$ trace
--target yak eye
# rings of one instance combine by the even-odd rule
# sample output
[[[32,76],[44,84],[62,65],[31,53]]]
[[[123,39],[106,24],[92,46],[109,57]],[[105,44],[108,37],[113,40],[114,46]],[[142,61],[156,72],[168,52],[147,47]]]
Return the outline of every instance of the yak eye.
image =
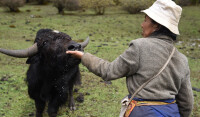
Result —
[[[46,45],[47,43],[47,41],[45,41],[44,40],[43,45]]]

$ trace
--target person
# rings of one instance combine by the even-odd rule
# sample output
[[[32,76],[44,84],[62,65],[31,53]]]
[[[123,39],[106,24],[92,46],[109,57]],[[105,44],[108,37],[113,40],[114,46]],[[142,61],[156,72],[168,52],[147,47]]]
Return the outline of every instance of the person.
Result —
[[[173,43],[176,39],[179,34],[178,25],[181,16],[182,8],[175,3],[171,0],[156,0],[152,6],[145,10],[141,11],[146,14],[143,23],[141,24],[142,30],[142,34],[143,38],[136,39],[131,41],[129,47],[118,57],[113,61],[109,62],[93,55],[89,53],[85,53],[78,51],[67,51],[66,53],[81,59],[82,64],[87,67],[90,71],[99,76],[102,77],[103,80],[108,81],[126,77],[126,83],[128,90],[130,98],[134,91],[151,77],[156,74],[165,63],[170,55],[174,46]],[[175,52],[167,66],[157,78],[153,80],[147,85],[137,94],[133,100],[138,101],[136,102],[142,101],[147,104],[142,106],[137,106],[129,113],[128,117],[189,117],[192,111],[194,101],[193,96],[190,79],[190,72],[186,56],[181,53],[175,48]]]

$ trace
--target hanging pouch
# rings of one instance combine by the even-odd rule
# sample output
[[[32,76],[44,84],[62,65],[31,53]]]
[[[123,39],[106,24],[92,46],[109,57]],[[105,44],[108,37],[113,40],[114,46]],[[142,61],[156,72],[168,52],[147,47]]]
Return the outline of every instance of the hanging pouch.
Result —
[[[126,97],[124,97],[121,101],[121,109],[119,117],[124,117],[124,115],[127,109],[129,104],[129,99],[127,95]]]

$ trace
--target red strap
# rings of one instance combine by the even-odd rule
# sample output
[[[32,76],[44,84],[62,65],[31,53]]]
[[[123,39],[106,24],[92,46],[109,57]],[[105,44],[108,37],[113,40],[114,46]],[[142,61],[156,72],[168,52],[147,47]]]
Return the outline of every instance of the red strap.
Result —
[[[129,103],[129,104],[124,116],[125,117],[129,117],[129,116],[136,105],[137,103],[137,101],[133,100]]]

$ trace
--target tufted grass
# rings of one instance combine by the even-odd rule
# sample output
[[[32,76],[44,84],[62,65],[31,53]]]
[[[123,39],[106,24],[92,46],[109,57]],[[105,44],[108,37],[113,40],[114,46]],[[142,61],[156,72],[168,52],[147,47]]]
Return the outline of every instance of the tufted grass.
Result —
[[[42,28],[49,28],[58,30],[69,34],[75,41],[79,41],[89,36],[91,40],[85,51],[110,61],[114,60],[119,55],[128,47],[128,43],[132,40],[141,37],[141,29],[140,25],[143,20],[144,16],[143,14],[130,15],[116,7],[110,9],[105,15],[97,16],[91,11],[81,12],[65,12],[65,15],[58,15],[56,9],[50,5],[43,6],[35,5],[26,5],[20,9],[21,13],[10,13],[0,7],[0,48],[21,49],[29,47],[33,42],[37,31]],[[77,110],[72,112],[67,108],[67,104],[59,110],[58,117],[114,117],[118,116],[120,108],[120,100],[128,93],[125,84],[125,77],[119,80],[113,81],[111,85],[104,82],[98,77],[91,73],[84,67],[80,64],[82,77],[82,85],[76,87],[79,91],[74,93],[74,98],[78,97],[79,93],[84,93],[84,102],[82,103],[76,102]],[[0,117],[32,117],[35,111],[34,102],[28,97],[26,82],[24,81],[27,68],[26,59],[15,58],[0,54]],[[191,6],[183,8],[183,15],[179,26],[180,28],[181,36],[179,36],[179,41],[175,44],[180,51],[187,55],[189,61],[191,72],[191,82],[194,87],[200,88],[200,44],[200,32],[200,13],[199,15],[200,8]],[[195,99],[195,103],[192,117],[200,117],[200,92],[194,91]],[[47,117],[46,110],[43,116]]]

